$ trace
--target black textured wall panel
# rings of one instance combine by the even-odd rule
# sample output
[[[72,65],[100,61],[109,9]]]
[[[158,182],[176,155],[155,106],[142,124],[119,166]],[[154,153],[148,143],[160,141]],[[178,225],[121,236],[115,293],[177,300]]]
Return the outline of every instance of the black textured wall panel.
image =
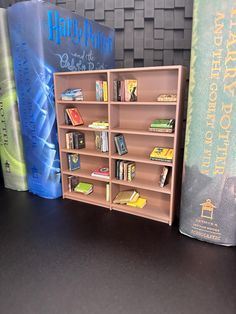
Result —
[[[55,3],[88,18],[108,26],[114,28],[116,32],[116,51],[115,55],[117,67],[150,66],[155,65],[161,65],[182,64],[189,67],[191,42],[192,22],[193,0],[50,0],[49,2]],[[0,0],[0,6],[5,8],[18,1],[12,0]]]

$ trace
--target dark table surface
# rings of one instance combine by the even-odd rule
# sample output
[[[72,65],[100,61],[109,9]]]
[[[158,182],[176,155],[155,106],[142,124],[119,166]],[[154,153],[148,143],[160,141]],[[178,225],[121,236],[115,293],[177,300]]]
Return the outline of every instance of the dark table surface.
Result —
[[[90,205],[62,199],[52,200],[42,199],[27,192],[17,192],[1,189],[0,194],[0,313],[7,314],[62,314],[79,313],[104,314],[129,313],[142,314],[146,313],[217,314],[236,313],[236,249],[218,246],[191,239],[179,234],[177,221],[173,227],[160,223]]]

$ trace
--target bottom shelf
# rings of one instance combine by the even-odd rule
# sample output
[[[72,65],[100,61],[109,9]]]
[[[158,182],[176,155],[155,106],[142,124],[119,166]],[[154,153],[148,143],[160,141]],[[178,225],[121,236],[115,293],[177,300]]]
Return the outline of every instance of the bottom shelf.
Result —
[[[114,211],[115,210],[138,216],[145,218],[150,219],[157,221],[162,222],[169,224],[169,218],[167,214],[166,215],[166,210],[161,210],[159,207],[158,209],[151,206],[146,205],[144,208],[137,208],[126,205],[114,204],[112,204],[111,207]]]
[[[105,201],[105,196],[101,194],[101,195],[98,194],[94,195],[94,192],[89,195],[85,195],[81,193],[67,191],[67,192],[64,193],[63,197],[69,199],[82,202],[88,203],[96,206],[100,206],[108,208],[110,208],[110,203]]]

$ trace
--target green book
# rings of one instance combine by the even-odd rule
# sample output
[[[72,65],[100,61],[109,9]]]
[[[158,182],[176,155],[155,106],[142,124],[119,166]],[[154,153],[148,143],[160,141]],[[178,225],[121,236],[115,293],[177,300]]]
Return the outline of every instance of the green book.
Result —
[[[87,195],[91,193],[93,190],[93,184],[82,182],[81,182],[75,187],[74,191],[77,192],[82,193]]]
[[[175,120],[173,119],[155,119],[151,124],[150,126],[153,128],[169,128],[167,129],[172,128],[170,129],[174,128]]]
[[[180,232],[191,237],[221,245],[236,245],[236,5],[235,0],[194,0],[194,9],[190,77],[184,161],[183,182],[181,197],[180,224]]]

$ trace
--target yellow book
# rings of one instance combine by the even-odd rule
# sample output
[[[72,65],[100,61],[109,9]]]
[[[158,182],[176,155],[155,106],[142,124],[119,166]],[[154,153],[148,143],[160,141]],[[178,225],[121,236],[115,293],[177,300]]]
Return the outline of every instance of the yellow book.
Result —
[[[127,205],[130,206],[138,208],[142,208],[146,205],[147,201],[145,198],[143,198],[139,197],[136,202],[127,202]]]
[[[118,193],[113,201],[113,203],[118,204],[126,204],[128,202],[134,202],[138,199],[139,195],[135,190],[125,190],[127,191],[122,191]]]
[[[173,149],[171,148],[155,147],[151,153],[150,155],[150,159],[153,160],[163,161],[168,162],[172,162],[173,156]]]
[[[103,81],[103,101],[108,101],[108,88],[107,81]]]

